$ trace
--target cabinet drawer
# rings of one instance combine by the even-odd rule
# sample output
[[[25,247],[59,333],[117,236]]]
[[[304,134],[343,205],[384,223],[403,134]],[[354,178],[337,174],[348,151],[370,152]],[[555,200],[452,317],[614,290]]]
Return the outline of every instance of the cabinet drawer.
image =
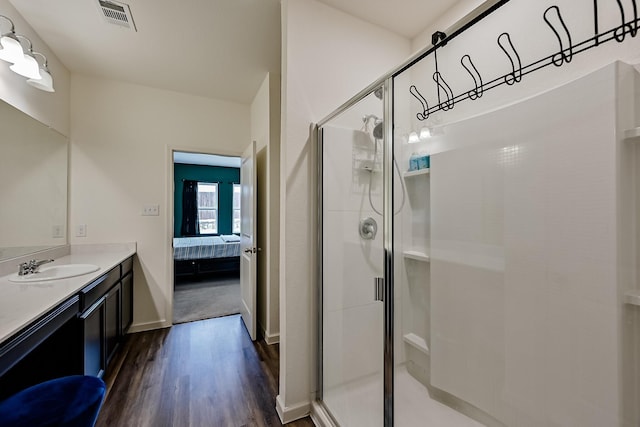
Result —
[[[124,261],[123,261],[121,265],[122,269],[121,276],[124,276],[133,270],[133,257],[131,257]]]
[[[120,264],[105,274],[80,291],[80,311],[83,312],[100,298],[108,292],[110,288],[118,282],[120,278]]]

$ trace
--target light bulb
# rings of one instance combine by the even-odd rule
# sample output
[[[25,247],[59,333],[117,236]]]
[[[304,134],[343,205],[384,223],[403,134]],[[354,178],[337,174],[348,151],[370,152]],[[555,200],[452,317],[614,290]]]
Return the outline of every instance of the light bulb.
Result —
[[[420,140],[424,140],[430,138],[431,136],[431,132],[429,128],[427,127],[423,127],[420,131],[419,138]]]
[[[415,132],[411,132],[409,135],[408,143],[410,143],[411,144],[420,142],[420,139],[417,133]]]
[[[0,49],[0,59],[14,64],[23,60],[24,54],[22,47],[16,36],[11,33],[6,33],[0,37],[0,45],[3,49]]]
[[[28,84],[41,90],[48,92],[55,92],[55,89],[53,87],[53,80],[51,75],[48,70],[49,69],[44,68],[40,68],[40,72],[41,78],[39,79],[35,79],[31,78],[27,80]]]
[[[41,79],[40,71],[39,70],[39,66],[36,60],[32,55],[28,54],[23,54],[23,60],[15,63],[9,67],[14,72],[28,78],[37,79]]]

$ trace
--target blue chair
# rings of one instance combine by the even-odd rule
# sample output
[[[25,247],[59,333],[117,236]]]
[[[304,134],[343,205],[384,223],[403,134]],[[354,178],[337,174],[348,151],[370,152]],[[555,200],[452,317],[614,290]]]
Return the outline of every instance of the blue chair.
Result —
[[[8,398],[0,403],[0,427],[42,427],[46,426],[83,427],[91,427],[95,425],[106,391],[106,384],[97,377],[77,375],[79,376],[69,376],[51,380],[27,388]]]

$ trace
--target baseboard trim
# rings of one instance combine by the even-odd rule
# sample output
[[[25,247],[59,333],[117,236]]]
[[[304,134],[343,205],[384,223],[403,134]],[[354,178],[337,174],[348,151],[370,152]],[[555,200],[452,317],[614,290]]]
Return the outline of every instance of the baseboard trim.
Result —
[[[171,327],[172,325],[165,320],[161,320],[159,321],[147,322],[134,324],[129,328],[128,333],[133,333],[142,332],[146,331]]]
[[[333,420],[324,407],[324,406],[317,401],[313,401],[311,405],[311,411],[310,416],[312,420],[317,427],[337,427],[337,424],[334,423]]]
[[[279,333],[273,334],[268,333],[265,327],[259,322],[258,325],[261,335],[264,339],[265,342],[270,345],[274,344],[278,344],[280,341],[280,337]]]
[[[270,345],[274,344],[278,344],[280,341],[280,337],[279,333],[277,334],[268,334],[265,330],[264,334],[265,342]]]
[[[303,402],[292,406],[286,407],[282,404],[281,395],[276,396],[276,410],[280,419],[283,425],[291,422],[305,417],[309,415],[310,411],[310,402]]]

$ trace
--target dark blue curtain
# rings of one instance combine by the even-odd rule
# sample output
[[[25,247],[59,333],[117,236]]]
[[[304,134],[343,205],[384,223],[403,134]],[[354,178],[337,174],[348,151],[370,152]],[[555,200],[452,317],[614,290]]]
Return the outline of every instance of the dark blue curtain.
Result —
[[[183,184],[182,215],[181,236],[193,236],[198,235],[198,220],[197,197],[197,181],[191,180],[184,180]]]

